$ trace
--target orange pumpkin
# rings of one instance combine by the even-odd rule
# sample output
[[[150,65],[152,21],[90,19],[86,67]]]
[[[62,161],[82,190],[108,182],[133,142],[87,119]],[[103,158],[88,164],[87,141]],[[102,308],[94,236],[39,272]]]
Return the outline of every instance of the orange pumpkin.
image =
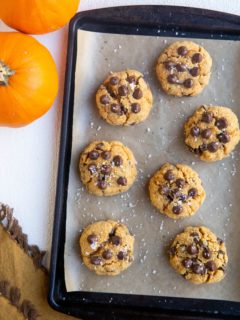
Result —
[[[73,16],[76,12],[79,4],[79,0],[0,0],[0,17],[6,24],[15,29],[21,31],[25,33],[34,34],[41,34],[51,32],[60,28],[66,24]]]
[[[1,46],[0,55],[0,125],[6,126],[17,127],[25,125],[30,123],[44,114],[52,105],[57,94],[58,88],[58,77],[55,63],[51,55],[47,49],[31,36],[26,35],[16,32],[0,32],[0,42]]]

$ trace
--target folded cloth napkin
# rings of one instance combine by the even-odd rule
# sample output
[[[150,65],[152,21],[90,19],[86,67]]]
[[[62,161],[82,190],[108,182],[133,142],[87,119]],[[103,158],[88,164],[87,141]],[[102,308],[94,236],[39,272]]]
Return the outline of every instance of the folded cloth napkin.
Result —
[[[56,312],[49,306],[47,301],[48,285],[48,271],[43,267],[42,262],[45,252],[40,250],[37,246],[28,244],[28,240],[27,235],[22,232],[22,228],[19,226],[18,222],[13,216],[13,210],[7,206],[0,203],[0,320],[62,320],[70,320],[75,318]]]

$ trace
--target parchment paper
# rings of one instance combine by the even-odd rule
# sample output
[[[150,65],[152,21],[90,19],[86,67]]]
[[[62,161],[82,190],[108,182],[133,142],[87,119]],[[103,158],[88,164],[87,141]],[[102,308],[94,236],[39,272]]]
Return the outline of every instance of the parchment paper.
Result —
[[[228,158],[216,163],[203,163],[187,150],[183,141],[183,123],[200,104],[208,104],[228,106],[240,117],[240,91],[239,87],[240,73],[240,42],[193,39],[208,50],[213,59],[213,68],[210,83],[198,97],[177,98],[164,94],[157,81],[154,68],[159,53],[168,45],[178,39],[158,37],[123,35],[113,35],[79,31],[76,73],[72,153],[68,193],[65,256],[65,274],[67,291],[89,291],[154,295],[231,300],[240,301],[240,238],[239,225],[240,215],[239,208],[240,198],[239,183],[240,145]],[[203,225],[208,227],[221,238],[225,239],[229,257],[229,262],[225,279],[221,283],[197,286],[190,283],[177,274],[169,265],[166,251],[173,238],[186,227],[192,225],[196,226]],[[81,183],[78,172],[79,154],[87,144],[96,139],[120,140],[132,149],[138,162],[138,178],[134,185],[126,194],[102,198],[87,194]],[[108,124],[100,118],[95,106],[95,91],[110,71],[120,71],[128,68],[136,69],[144,73],[146,79],[149,83],[154,95],[154,107],[148,119],[143,123],[136,126],[124,127],[115,127]],[[126,224],[135,235],[135,260],[132,266],[117,277],[97,276],[83,265],[79,253],[78,241],[81,230],[88,224],[101,219],[116,219]],[[200,174],[207,195],[205,202],[195,216],[181,220],[175,221],[158,213],[150,203],[147,190],[149,177],[166,161],[174,163],[184,163],[191,166]]]

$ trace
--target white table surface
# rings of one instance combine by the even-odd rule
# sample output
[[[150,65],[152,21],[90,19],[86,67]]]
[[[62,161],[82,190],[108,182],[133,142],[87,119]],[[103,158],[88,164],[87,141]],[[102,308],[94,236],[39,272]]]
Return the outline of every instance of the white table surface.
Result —
[[[40,248],[48,251],[47,260],[49,263],[49,259],[51,244],[51,235],[54,211],[54,202],[56,181],[57,157],[59,142],[61,111],[63,91],[67,41],[67,26],[60,30],[46,35],[36,36],[36,38],[50,50],[56,62],[58,69],[60,81],[60,87],[58,96],[53,106],[47,114],[37,121],[26,127],[17,129],[7,128],[0,128],[0,201],[9,205],[14,208],[14,215],[19,221],[23,228],[24,232],[28,234],[30,243],[38,244]],[[143,4],[158,4],[181,5],[205,8],[232,13],[240,15],[240,1],[238,0],[171,0],[140,1],[122,0],[82,0],[78,10],[85,10],[103,7],[122,5]],[[0,32],[11,30],[0,21]]]

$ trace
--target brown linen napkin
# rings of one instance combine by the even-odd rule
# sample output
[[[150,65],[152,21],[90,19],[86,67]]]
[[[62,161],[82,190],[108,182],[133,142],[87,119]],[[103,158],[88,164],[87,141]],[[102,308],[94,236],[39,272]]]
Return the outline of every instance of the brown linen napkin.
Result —
[[[67,316],[55,311],[49,306],[47,301],[48,285],[48,275],[47,270],[43,267],[42,262],[45,252],[39,250],[37,246],[28,244],[27,235],[22,232],[22,228],[19,226],[18,221],[12,216],[13,210],[7,206],[0,203],[0,320],[62,320],[70,320],[75,318]]]

